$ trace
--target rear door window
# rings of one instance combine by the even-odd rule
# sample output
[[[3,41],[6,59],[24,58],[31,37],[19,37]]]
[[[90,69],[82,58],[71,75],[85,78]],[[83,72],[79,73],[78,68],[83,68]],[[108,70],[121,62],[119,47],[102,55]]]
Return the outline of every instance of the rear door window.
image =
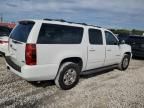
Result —
[[[24,21],[20,22],[19,23],[16,27],[12,32],[10,36],[10,38],[11,38],[18,41],[22,42],[26,42],[30,32],[31,32],[31,30],[34,24],[34,22]]]
[[[90,44],[102,45],[103,43],[102,34],[101,30],[93,29],[89,29],[89,40]]]
[[[39,35],[37,42],[39,44],[80,44],[82,39],[83,33],[83,28],[79,27],[67,26],[62,25],[48,24],[42,24],[42,25]]]

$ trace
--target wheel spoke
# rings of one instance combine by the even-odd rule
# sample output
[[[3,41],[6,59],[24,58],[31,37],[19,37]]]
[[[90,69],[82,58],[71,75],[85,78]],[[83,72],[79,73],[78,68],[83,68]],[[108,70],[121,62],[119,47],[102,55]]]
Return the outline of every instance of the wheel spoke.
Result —
[[[128,58],[125,58],[123,62],[123,66],[125,69],[128,65],[128,61],[129,62]]]
[[[76,71],[74,69],[71,69],[67,70],[63,78],[63,80],[66,85],[70,85],[74,83],[76,79]]]

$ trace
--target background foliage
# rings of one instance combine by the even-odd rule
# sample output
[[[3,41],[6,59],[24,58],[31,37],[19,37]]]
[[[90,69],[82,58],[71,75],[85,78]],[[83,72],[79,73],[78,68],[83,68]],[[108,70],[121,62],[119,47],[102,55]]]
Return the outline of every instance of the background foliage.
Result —
[[[143,35],[144,31],[140,30],[132,29],[134,30],[121,29],[110,29],[113,33],[117,34],[121,34],[134,35]]]

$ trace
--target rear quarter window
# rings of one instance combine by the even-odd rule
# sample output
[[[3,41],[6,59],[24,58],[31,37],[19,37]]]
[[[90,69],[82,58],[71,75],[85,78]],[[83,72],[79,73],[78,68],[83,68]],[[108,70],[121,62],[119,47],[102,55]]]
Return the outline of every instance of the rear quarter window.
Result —
[[[32,27],[34,26],[34,22],[24,21],[23,22],[19,22],[19,23],[16,27],[12,32],[10,36],[10,38],[11,38],[18,41],[22,42],[26,42],[30,32],[31,32]]]
[[[79,27],[67,26],[62,25],[48,24],[42,24],[38,38],[37,43],[40,44],[80,44],[82,40],[83,32],[83,28]]]

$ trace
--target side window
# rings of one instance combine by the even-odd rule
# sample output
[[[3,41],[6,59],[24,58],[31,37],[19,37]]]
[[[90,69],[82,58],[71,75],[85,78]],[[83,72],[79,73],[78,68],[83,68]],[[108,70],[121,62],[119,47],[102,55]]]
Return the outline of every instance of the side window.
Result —
[[[42,44],[80,44],[82,40],[83,32],[83,28],[79,27],[66,26],[62,25],[48,24],[42,24],[42,27],[41,27],[37,42],[37,43]]]
[[[118,40],[115,38],[113,34],[107,31],[105,31],[106,40],[106,44],[109,45],[117,45],[118,44]]]
[[[101,30],[93,29],[89,29],[89,40],[90,44],[102,45],[103,43],[102,34]]]

